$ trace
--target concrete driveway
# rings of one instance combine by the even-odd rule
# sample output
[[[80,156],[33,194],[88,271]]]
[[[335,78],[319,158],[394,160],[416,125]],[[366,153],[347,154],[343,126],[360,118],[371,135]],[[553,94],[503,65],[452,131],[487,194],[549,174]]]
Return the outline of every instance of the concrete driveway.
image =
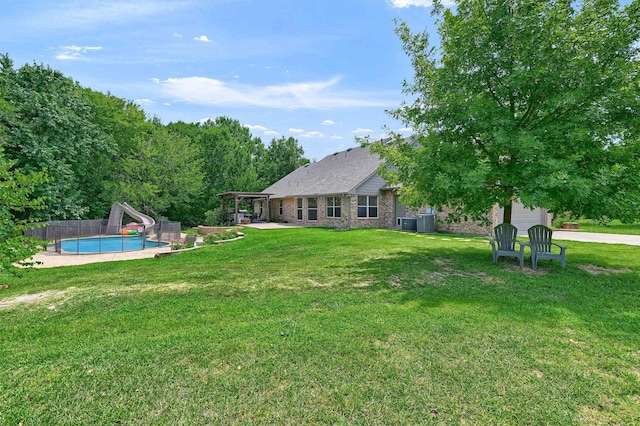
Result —
[[[640,235],[630,235],[614,234],[594,233],[573,231],[553,230],[553,240],[562,240],[586,242],[590,242],[614,244],[623,244],[640,246]]]

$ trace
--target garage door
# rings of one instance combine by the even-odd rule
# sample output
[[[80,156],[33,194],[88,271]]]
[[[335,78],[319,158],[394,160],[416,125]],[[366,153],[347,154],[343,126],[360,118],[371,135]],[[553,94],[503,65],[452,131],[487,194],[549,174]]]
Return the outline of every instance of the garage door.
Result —
[[[546,215],[546,211],[540,208],[536,208],[533,210],[526,208],[518,202],[513,204],[512,211],[512,218],[511,222],[518,230],[518,235],[527,235],[527,230],[532,226],[540,224],[546,225],[545,221]],[[499,217],[501,222],[503,215],[503,210],[501,207]]]

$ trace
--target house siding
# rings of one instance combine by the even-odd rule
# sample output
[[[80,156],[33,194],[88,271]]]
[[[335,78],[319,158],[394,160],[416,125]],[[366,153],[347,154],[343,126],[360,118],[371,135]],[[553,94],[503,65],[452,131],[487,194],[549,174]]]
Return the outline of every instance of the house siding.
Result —
[[[357,190],[354,192],[358,195],[381,195],[380,188],[386,187],[386,181],[380,177],[375,175],[368,179],[355,189]]]

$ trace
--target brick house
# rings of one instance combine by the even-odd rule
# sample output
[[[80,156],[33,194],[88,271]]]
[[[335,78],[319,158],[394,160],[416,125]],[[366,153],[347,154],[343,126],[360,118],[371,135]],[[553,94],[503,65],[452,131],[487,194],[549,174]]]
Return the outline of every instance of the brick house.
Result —
[[[268,220],[311,226],[324,226],[344,229],[359,228],[400,228],[404,217],[416,217],[417,212],[400,203],[396,187],[389,186],[376,172],[381,161],[378,155],[371,153],[367,147],[356,147],[329,155],[317,162],[300,167],[261,192],[269,197],[265,200],[258,203],[269,202],[268,206],[254,206],[268,215]],[[441,220],[437,220],[438,231],[480,234],[490,234],[492,227],[500,223],[501,217],[500,209],[496,206],[489,214],[489,218],[493,225],[488,227],[472,222],[448,224]],[[543,209],[528,210],[516,203],[513,208],[512,223],[526,234],[526,229],[534,224],[550,224],[550,215]],[[437,217],[443,219],[446,212],[438,212]]]
[[[264,190],[263,193],[270,194],[269,220],[307,225],[335,227],[343,229],[358,228],[392,228],[396,226],[397,198],[395,191],[387,186],[386,182],[376,174],[381,159],[366,148],[356,147],[327,156],[320,161],[308,164],[299,168]]]

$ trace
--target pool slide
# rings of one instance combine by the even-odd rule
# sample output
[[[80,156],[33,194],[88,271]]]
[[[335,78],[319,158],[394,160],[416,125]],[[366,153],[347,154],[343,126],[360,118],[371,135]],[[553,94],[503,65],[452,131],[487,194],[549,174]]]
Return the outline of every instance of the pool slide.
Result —
[[[138,221],[145,226],[145,233],[148,235],[153,232],[153,228],[155,224],[155,220],[149,216],[139,212],[125,202],[123,203],[114,202],[111,209],[108,221],[108,227],[109,233],[116,234],[121,232],[123,216],[125,212],[132,218]]]

